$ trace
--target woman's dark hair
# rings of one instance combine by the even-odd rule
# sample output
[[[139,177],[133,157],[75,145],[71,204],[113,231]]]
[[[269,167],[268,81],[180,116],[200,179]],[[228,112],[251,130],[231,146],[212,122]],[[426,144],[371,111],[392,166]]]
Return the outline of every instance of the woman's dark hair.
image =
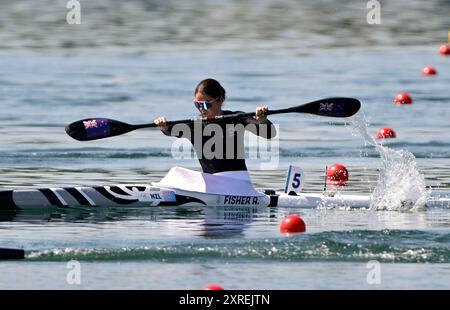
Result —
[[[209,96],[215,99],[218,98],[224,101],[226,96],[226,92],[219,82],[214,79],[205,79],[200,82],[195,89],[195,91],[194,95],[200,92],[201,93]]]

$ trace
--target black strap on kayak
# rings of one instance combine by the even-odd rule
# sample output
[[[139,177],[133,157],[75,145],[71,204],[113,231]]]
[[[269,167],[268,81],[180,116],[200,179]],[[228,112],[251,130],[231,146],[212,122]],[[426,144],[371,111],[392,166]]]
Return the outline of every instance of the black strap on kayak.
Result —
[[[280,196],[276,195],[270,195],[270,202],[268,206],[269,207],[277,207],[278,205],[278,197]]]

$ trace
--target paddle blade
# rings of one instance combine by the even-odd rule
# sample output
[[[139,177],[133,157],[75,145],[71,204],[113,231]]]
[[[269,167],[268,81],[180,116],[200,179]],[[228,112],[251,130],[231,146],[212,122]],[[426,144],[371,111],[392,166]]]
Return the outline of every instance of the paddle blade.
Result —
[[[137,128],[132,125],[118,121],[104,118],[91,118],[74,122],[66,126],[65,129],[66,133],[74,139],[81,141],[87,141],[101,139],[114,136],[120,135],[131,131]]]
[[[335,98],[329,98],[316,101],[299,106],[287,109],[289,113],[290,112],[306,113],[323,116],[334,117],[349,117],[353,115],[359,111],[361,104],[359,100],[352,98],[337,97]]]
[[[0,248],[0,260],[19,259],[24,259],[25,257],[25,251],[22,249],[16,249],[4,248]]]

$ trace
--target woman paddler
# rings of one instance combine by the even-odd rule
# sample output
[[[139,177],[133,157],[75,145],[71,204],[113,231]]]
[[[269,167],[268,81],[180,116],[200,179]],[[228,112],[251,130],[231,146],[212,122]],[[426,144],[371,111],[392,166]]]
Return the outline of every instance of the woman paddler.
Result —
[[[245,160],[244,137],[245,130],[264,138],[270,139],[276,136],[276,130],[274,126],[267,118],[265,114],[269,109],[266,107],[256,107],[256,117],[231,118],[219,120],[207,121],[202,121],[200,126],[193,123],[180,125],[180,124],[168,126],[167,120],[163,115],[154,121],[165,135],[189,139],[195,150],[204,174],[211,174],[219,176],[225,176],[250,181]],[[213,79],[205,79],[199,83],[195,89],[194,96],[194,105],[199,111],[202,117],[212,118],[216,116],[244,113],[240,111],[231,111],[222,109],[226,96],[226,92],[219,82]],[[175,169],[179,171],[173,171],[169,172],[168,177],[172,173],[172,177],[173,181],[177,181],[176,173],[180,174],[182,178],[186,177],[187,169],[179,168]]]

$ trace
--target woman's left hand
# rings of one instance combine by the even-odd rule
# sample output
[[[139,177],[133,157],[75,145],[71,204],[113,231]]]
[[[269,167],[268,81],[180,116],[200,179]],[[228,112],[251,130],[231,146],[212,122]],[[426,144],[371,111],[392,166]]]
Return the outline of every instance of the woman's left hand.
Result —
[[[264,107],[257,107],[256,110],[256,119],[261,123],[267,123],[267,118],[266,114],[268,110],[268,107],[266,106],[262,106]]]

